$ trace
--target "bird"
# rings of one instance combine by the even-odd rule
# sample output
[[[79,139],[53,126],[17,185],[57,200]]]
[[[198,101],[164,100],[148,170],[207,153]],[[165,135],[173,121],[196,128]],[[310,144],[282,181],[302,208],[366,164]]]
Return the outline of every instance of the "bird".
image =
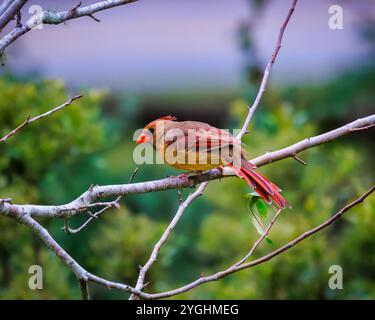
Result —
[[[241,141],[233,136],[229,131],[215,127],[203,122],[193,121],[177,121],[176,117],[170,115],[160,117],[146,125],[142,130],[136,141],[136,144],[150,143],[166,164],[178,169],[186,170],[189,172],[200,172],[226,166],[230,167],[238,177],[243,178],[266,203],[271,204],[275,204],[277,208],[282,209],[290,205],[288,203],[280,193],[281,189],[258,172],[256,170],[256,166],[246,159],[246,153],[242,147]]]

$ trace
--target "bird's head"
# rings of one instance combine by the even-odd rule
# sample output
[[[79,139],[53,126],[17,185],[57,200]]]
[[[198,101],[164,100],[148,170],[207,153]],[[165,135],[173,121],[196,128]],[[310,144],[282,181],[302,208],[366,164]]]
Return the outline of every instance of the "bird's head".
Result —
[[[164,116],[157,119],[153,121],[146,125],[142,131],[142,132],[136,141],[136,144],[147,143],[151,143],[153,140],[153,136],[156,128],[160,123],[162,121],[173,121],[177,120],[175,116],[167,115],[169,116]]]

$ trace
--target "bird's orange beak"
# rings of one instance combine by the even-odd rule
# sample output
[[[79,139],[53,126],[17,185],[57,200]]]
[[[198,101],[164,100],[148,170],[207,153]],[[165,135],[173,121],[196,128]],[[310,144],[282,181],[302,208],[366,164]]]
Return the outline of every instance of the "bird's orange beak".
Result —
[[[151,140],[150,136],[148,134],[144,133],[142,133],[138,138],[136,141],[136,144],[147,143],[149,143]]]

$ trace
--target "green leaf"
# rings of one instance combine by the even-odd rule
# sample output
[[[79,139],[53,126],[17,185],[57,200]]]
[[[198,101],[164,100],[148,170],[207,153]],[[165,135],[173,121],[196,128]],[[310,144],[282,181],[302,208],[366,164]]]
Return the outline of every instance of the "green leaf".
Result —
[[[262,218],[266,218],[268,212],[267,207],[263,200],[262,200],[259,198],[257,198],[256,205],[257,210],[259,214]]]
[[[263,230],[263,226],[261,225],[260,220],[256,219],[257,218],[253,215],[251,220],[255,228],[260,235],[263,235],[264,234]]]
[[[248,193],[249,196],[256,197],[260,197],[260,195],[255,191]]]
[[[255,203],[257,199],[256,197],[251,196],[251,199],[250,197],[247,203],[247,209],[253,214]]]
[[[267,243],[270,245],[274,244],[273,243],[273,241],[269,238],[267,237],[265,238]]]

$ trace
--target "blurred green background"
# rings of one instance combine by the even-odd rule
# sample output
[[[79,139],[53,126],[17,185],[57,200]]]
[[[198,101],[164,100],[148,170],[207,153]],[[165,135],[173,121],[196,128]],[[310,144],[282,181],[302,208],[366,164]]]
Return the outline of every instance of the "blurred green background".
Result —
[[[132,132],[157,116],[173,114],[182,120],[200,120],[225,128],[240,128],[246,115],[248,102],[253,100],[261,79],[264,61],[258,50],[257,29],[252,22],[257,19],[267,26],[267,13],[277,1],[245,1],[242,17],[233,25],[231,41],[241,62],[238,71],[239,85],[225,90],[221,83],[168,89],[168,83],[162,91],[121,89],[121,81],[116,87],[90,84],[90,73],[86,75],[88,83],[74,83],[55,78],[37,65],[17,67],[11,63],[27,52],[16,48],[8,51],[7,64],[0,77],[0,135],[4,135],[21,123],[29,115],[36,115],[61,104],[75,92],[83,93],[85,97],[63,111],[33,124],[0,146],[0,198],[12,198],[15,203],[61,204],[71,201],[93,184],[111,184],[127,182],[135,167],[132,156],[134,145]],[[272,260],[249,270],[242,271],[218,281],[204,285],[177,297],[185,299],[375,299],[375,198],[371,197],[333,225]],[[271,81],[244,141],[251,157],[286,146],[312,135],[318,134],[374,112],[375,84],[374,44],[375,18],[369,13],[372,3],[354,9],[345,1],[338,2],[356,18],[350,29],[367,49],[360,59],[322,75],[313,81]],[[263,167],[259,170],[283,188],[283,194],[294,207],[281,215],[270,235],[272,242],[262,244],[253,257],[259,257],[319,224],[374,183],[374,129],[342,138],[334,142],[304,152],[300,155],[309,165],[303,166],[294,160],[288,159]],[[149,273],[147,291],[154,292],[172,289],[197,279],[202,272],[207,275],[227,267],[245,254],[258,235],[252,224],[245,196],[250,190],[242,180],[231,178],[210,183],[205,194],[190,206]],[[90,271],[108,279],[135,285],[139,266],[145,263],[155,243],[178,208],[177,189],[158,193],[130,196],[123,200],[121,210],[112,210],[77,235],[67,235],[61,230],[63,220],[40,220],[58,242],[81,264]],[[0,299],[78,299],[82,296],[73,273],[25,227],[6,217],[0,217]],[[136,182],[162,178],[179,172],[167,167],[158,165],[143,165],[135,178]],[[42,265],[44,272],[44,290],[30,290],[28,286],[28,268],[35,264]],[[127,299],[126,293],[90,284],[92,299]],[[329,290],[330,265],[341,265],[344,273],[343,290]],[[285,37],[295,29],[304,29],[303,20],[297,16],[307,2],[301,1]],[[275,27],[289,9],[289,0],[277,3]],[[306,59],[319,60],[319,53],[328,50],[323,41],[314,43],[315,51],[310,51]],[[278,61],[293,65],[295,58],[283,55],[284,46],[273,70],[276,74]],[[87,218],[83,215],[70,220],[71,226],[77,226]],[[330,1],[320,1],[320,8],[326,16]],[[288,42],[296,51],[298,38],[295,34]],[[277,26],[271,30],[270,49],[278,31]],[[171,68],[168,55],[159,68]],[[67,63],[69,70],[74,71],[77,65]],[[75,32],[73,23],[68,30],[70,35]],[[184,198],[192,190],[181,190]],[[102,71],[102,66],[98,71],[98,80]],[[74,53],[74,46],[67,51]],[[91,56],[86,52],[86,61]]]

